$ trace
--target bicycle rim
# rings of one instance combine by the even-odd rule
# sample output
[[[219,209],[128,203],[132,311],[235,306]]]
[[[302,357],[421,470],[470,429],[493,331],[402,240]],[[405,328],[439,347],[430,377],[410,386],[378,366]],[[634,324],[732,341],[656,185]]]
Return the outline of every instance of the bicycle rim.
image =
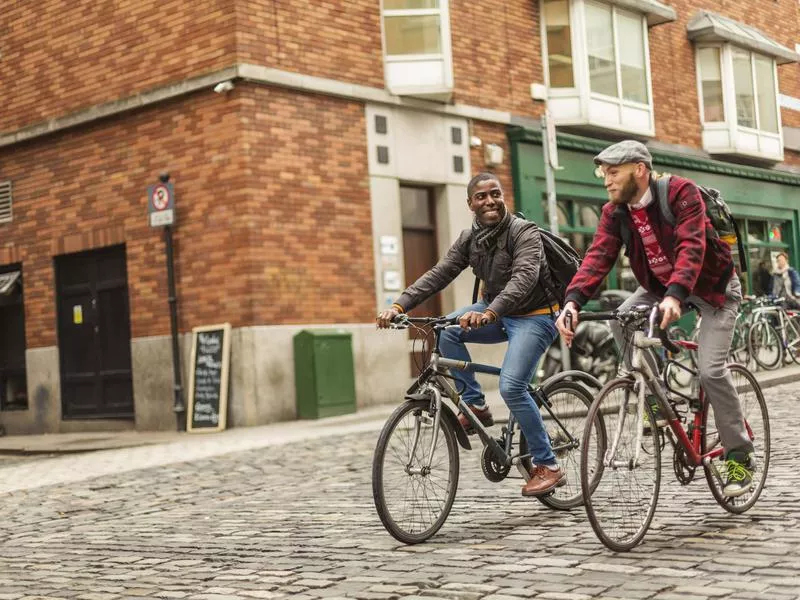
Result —
[[[589,412],[581,449],[581,483],[585,506],[591,526],[604,545],[615,551],[629,551],[643,539],[653,518],[659,493],[661,470],[658,431],[654,426],[648,435],[641,433],[640,444],[636,445],[637,433],[645,426],[636,413],[638,401],[633,382],[629,379],[618,379],[606,385],[598,394]],[[600,468],[596,459],[591,453],[596,446],[602,450]],[[648,406],[643,407],[652,424],[653,418]],[[615,444],[617,450],[612,454]]]
[[[457,490],[459,471],[459,457],[455,434],[449,421],[441,419],[430,472],[426,475],[418,472],[427,462],[434,430],[434,415],[430,413],[430,402],[423,400],[406,402],[395,410],[381,431],[374,454],[372,477],[374,502],[381,521],[390,534],[403,543],[414,544],[427,540],[441,528],[450,512]]]
[[[559,465],[566,475],[566,485],[555,489],[551,495],[536,497],[540,502],[551,508],[559,510],[567,510],[581,505],[583,501],[580,483],[580,445],[583,435],[587,416],[592,403],[592,396],[584,387],[573,382],[563,381],[550,388],[545,387],[552,414],[545,408],[541,409],[543,422]],[[527,453],[527,443],[521,435],[521,453]],[[526,458],[523,463],[530,473],[531,460]],[[570,436],[578,445],[574,448],[570,448]]]
[[[742,513],[752,507],[758,499],[764,487],[769,467],[771,443],[767,406],[760,387],[752,374],[741,365],[728,365],[738,394],[747,428],[752,435],[756,465],[751,488],[746,494],[735,498],[730,498],[723,495],[722,490],[725,473],[724,455],[716,459],[704,468],[707,481],[715,500],[726,510],[733,513]],[[704,454],[718,447],[720,443],[713,414],[713,409],[709,403],[705,414],[702,453]]]
[[[792,316],[788,320],[785,331],[787,342],[786,352],[788,353],[790,357],[796,364],[800,364],[800,317],[796,316]]]
[[[748,334],[748,343],[751,355],[757,364],[762,368],[768,370],[776,369],[781,363],[783,356],[783,349],[779,335],[772,325],[765,321],[758,321],[751,328]]]

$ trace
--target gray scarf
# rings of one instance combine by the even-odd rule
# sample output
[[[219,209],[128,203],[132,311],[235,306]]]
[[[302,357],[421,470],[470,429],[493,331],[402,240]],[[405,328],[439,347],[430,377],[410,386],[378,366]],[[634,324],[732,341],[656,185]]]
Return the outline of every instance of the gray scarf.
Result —
[[[475,216],[472,226],[473,235],[477,245],[481,250],[486,250],[492,247],[496,242],[498,238],[509,226],[511,219],[511,214],[505,206],[504,209],[504,214],[501,220],[497,223],[493,225],[482,225]]]

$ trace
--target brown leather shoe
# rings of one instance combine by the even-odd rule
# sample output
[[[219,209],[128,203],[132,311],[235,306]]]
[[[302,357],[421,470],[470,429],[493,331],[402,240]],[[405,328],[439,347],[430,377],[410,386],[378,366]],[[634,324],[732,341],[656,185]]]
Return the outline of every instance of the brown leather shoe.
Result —
[[[566,474],[559,468],[554,471],[542,465],[535,465],[531,472],[531,479],[522,487],[522,496],[538,496],[546,494],[566,484]]]
[[[483,409],[478,409],[470,405],[469,407],[472,412],[479,420],[484,427],[489,427],[494,425],[494,420],[492,415],[488,406]],[[470,422],[462,413],[459,413],[458,420],[461,425],[466,431],[470,435],[475,433],[475,430]]]

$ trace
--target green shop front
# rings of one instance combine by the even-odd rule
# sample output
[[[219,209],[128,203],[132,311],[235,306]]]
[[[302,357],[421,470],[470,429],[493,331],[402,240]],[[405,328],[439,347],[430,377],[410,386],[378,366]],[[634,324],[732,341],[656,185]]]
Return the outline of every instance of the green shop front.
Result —
[[[775,256],[782,251],[788,252],[792,266],[800,267],[800,176],[789,173],[652,150],[655,171],[679,175],[720,191],[737,219],[750,265],[748,272],[741,275],[746,293],[763,293],[757,273],[761,264],[772,271]],[[559,232],[583,255],[590,244],[598,224],[601,207],[607,200],[603,182],[594,175],[593,157],[612,142],[574,135],[559,133],[557,137],[559,170],[555,172]],[[541,131],[520,127],[510,127],[508,133],[511,149],[512,170],[517,206],[528,217],[546,228],[549,224]],[[616,267],[607,278],[602,289],[624,289],[632,291],[638,286],[625,257],[620,257]]]

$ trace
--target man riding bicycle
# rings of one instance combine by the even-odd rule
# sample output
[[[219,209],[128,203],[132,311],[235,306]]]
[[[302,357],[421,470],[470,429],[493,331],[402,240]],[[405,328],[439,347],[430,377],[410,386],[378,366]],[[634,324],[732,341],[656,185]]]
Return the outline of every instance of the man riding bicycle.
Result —
[[[628,139],[607,148],[593,159],[604,179],[609,201],[603,208],[598,229],[582,263],[566,292],[565,307],[556,325],[568,344],[572,341],[580,307],[592,297],[615,263],[624,242],[632,271],[641,287],[619,307],[621,311],[634,305],[658,302],[663,317],[659,327],[665,329],[681,316],[682,306],[694,305],[702,315],[699,333],[698,368],[700,381],[713,407],[721,442],[726,452],[727,477],[722,493],[729,497],[741,496],[749,490],[755,465],[752,457],[753,447],[745,428],[742,410],[731,376],[725,365],[742,296],[741,285],[736,275],[729,245],[718,237],[706,214],[704,202],[696,185],[688,179],[672,176],[668,182],[668,203],[677,220],[674,226],[661,215],[652,168],[652,158],[645,145]],[[625,348],[623,332],[619,324],[613,323],[612,328],[619,347]],[[626,348],[626,363],[630,369],[630,348]],[[622,234],[624,227],[631,233],[627,240]],[[572,317],[571,328],[567,327],[566,316]]]
[[[501,184],[495,175],[485,172],[474,177],[467,186],[467,205],[474,214],[473,227],[463,231],[442,260],[403,292],[391,308],[380,313],[377,319],[378,327],[387,327],[398,314],[408,311],[443,289],[469,266],[483,283],[481,298],[476,303],[458,310],[448,316],[459,319],[460,328],[448,328],[441,335],[440,348],[444,357],[471,362],[465,343],[493,344],[508,341],[509,345],[501,369],[499,382],[501,395],[518,422],[530,449],[534,465],[530,479],[522,489],[523,496],[543,495],[564,484],[566,479],[556,460],[537,405],[527,389],[539,359],[557,335],[554,321],[560,308],[545,290],[553,289],[538,227],[533,223],[513,216],[506,208]],[[452,375],[459,383],[463,399],[484,426],[495,423],[473,372],[453,370]],[[462,414],[458,420],[467,429],[470,423]]]

